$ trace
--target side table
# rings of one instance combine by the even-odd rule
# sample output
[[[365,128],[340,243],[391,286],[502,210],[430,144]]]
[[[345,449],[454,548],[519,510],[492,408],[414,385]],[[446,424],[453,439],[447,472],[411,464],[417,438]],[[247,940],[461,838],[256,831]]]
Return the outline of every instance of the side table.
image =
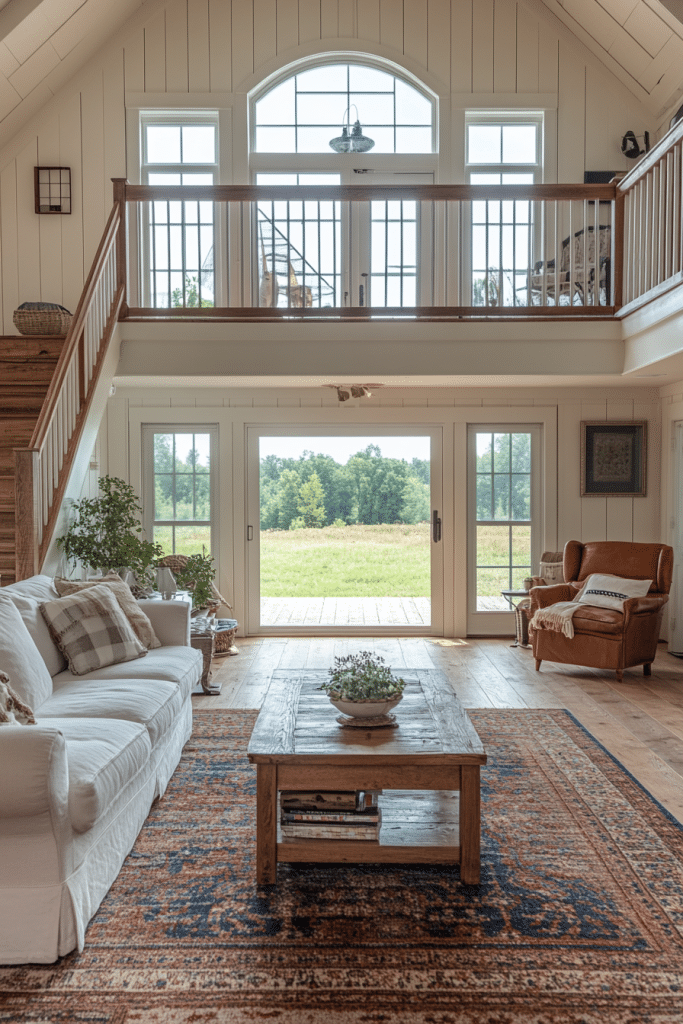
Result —
[[[201,680],[202,688],[205,694],[215,695],[221,692],[221,683],[211,681],[211,664],[215,649],[215,629],[211,619],[199,616],[191,618],[190,635],[190,641],[192,647],[201,651],[203,658],[203,670]]]
[[[516,638],[513,647],[530,647],[528,634],[528,630],[530,601],[528,591],[524,590],[502,590],[501,593],[508,601],[511,607],[515,611],[516,629]]]

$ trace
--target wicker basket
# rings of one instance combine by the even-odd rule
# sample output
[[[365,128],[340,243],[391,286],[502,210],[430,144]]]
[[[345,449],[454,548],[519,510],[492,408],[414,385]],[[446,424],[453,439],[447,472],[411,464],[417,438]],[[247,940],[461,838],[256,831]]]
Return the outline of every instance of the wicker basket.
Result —
[[[215,637],[214,656],[234,655],[238,653],[237,649],[234,644],[234,639],[238,629],[238,623],[234,620],[218,620],[215,628],[214,639]]]
[[[51,308],[28,308],[20,307],[13,312],[13,322],[19,332],[25,336],[38,335],[67,336],[73,317],[69,311],[59,305]]]

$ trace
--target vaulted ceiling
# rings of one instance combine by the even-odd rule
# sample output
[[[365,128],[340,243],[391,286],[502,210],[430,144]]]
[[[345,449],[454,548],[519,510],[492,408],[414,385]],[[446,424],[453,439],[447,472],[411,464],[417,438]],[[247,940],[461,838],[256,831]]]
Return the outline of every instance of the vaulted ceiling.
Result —
[[[38,110],[98,49],[143,4],[146,0],[0,0],[0,135],[5,142],[29,115]],[[521,0],[532,11],[556,18],[570,31],[651,110],[658,122],[680,102],[683,91],[683,0]]]

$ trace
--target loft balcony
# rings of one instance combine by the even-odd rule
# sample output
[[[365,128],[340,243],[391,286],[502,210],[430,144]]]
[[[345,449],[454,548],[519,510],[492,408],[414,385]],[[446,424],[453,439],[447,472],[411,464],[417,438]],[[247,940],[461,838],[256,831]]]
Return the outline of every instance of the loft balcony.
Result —
[[[683,261],[681,237],[683,123],[679,123],[624,179],[603,185],[239,186],[143,186],[116,179],[115,196],[121,215],[118,261],[125,266],[126,293],[119,318],[126,321],[204,321],[266,324],[310,321],[333,323],[407,323],[525,321],[618,321],[681,284]]]

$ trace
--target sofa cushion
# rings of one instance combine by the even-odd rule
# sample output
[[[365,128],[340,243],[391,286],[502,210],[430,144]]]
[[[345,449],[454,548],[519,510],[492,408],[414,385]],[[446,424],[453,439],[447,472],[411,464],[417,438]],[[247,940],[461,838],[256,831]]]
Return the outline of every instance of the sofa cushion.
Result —
[[[31,708],[22,701],[11,687],[9,676],[4,672],[0,670],[0,725],[35,725],[35,720]]]
[[[49,724],[50,718],[89,718],[122,720],[137,723],[147,728],[153,747],[163,737],[180,715],[184,698],[180,689],[175,683],[159,680],[148,680],[144,682],[131,678],[105,683],[101,680],[84,680],[80,678],[59,688],[41,707],[40,719],[43,724]]]
[[[36,712],[52,692],[52,681],[48,669],[25,624],[19,611],[13,602],[6,597],[3,589],[0,593],[0,667],[11,679],[13,688],[21,700]]]
[[[60,596],[66,596],[84,591],[99,585],[106,585],[110,587],[140,642],[148,649],[160,647],[160,642],[155,634],[148,616],[144,613],[129,587],[114,570],[106,575],[98,579],[88,580],[72,580],[56,577],[54,581],[54,586]]]
[[[172,682],[180,687],[182,693],[186,695],[201,678],[203,666],[203,660],[201,652],[190,647],[178,646],[176,647],[163,647],[148,652],[145,658],[135,663],[134,669],[127,663],[108,666],[99,670],[77,677],[83,680],[96,679],[109,682],[130,678],[134,675],[144,686],[143,680],[163,680]],[[55,691],[73,682],[74,676],[68,670],[53,678],[52,683]]]
[[[147,651],[133,631],[110,587],[102,585],[91,588],[87,591],[43,603],[40,607],[52,635],[67,659],[71,673],[82,675],[108,665],[130,661],[146,655]]]
[[[59,596],[50,577],[45,575],[37,575],[28,579],[12,584],[2,590],[3,594],[9,597],[18,609],[26,626],[43,658],[51,676],[63,671],[68,663],[50,635],[47,625],[38,607],[45,601],[54,599]]]
[[[95,824],[124,789],[147,764],[151,754],[151,744],[147,730],[141,724],[125,721],[54,717],[38,723],[58,728],[66,742],[69,783],[69,810],[72,826],[77,832],[85,832]]]

